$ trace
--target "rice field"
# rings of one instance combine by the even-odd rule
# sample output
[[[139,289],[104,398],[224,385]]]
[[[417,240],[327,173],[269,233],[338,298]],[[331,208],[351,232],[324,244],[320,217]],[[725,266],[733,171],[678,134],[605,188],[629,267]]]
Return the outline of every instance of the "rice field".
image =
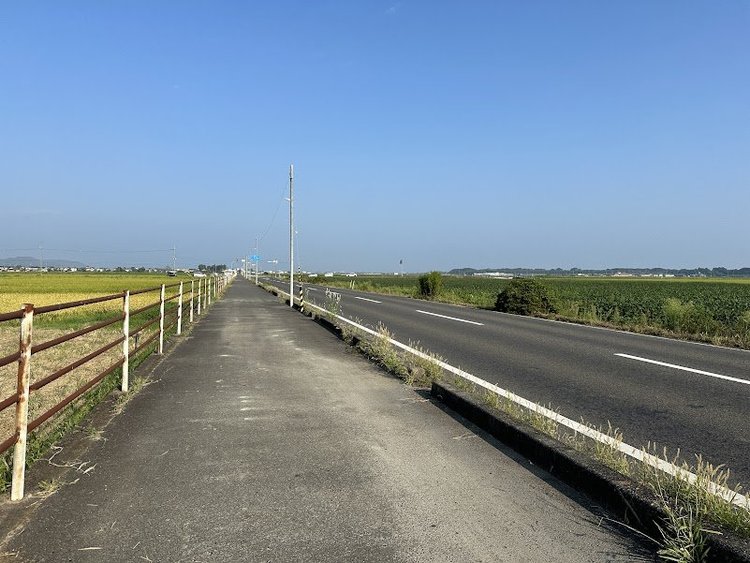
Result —
[[[192,278],[187,276],[169,277],[165,275],[142,274],[34,273],[4,274],[0,275],[0,313],[17,310],[25,303],[32,303],[35,307],[82,300],[120,293],[126,289],[132,291],[184,282],[184,303],[189,299]],[[90,325],[116,317],[122,313],[122,298],[104,302],[34,316],[32,347]],[[109,326],[32,355],[31,380],[32,384],[122,336],[122,322],[116,322]],[[29,405],[29,420],[33,420],[118,361],[122,354],[122,345],[120,344],[31,394]],[[15,353],[18,349],[20,322],[15,320],[0,323],[0,358]],[[0,367],[0,401],[16,393],[17,363]],[[14,406],[0,412],[0,442],[14,433]],[[130,311],[159,302],[159,290],[132,296],[130,300]],[[131,331],[158,316],[158,306],[131,317],[130,326]],[[154,323],[137,336],[143,342],[158,330],[158,323]],[[166,303],[166,316],[177,307],[177,299]],[[167,289],[167,298],[178,293],[179,287]],[[137,338],[131,338],[129,342],[132,351],[137,344]],[[194,288],[197,294],[197,279]]]
[[[87,299],[120,293],[126,290],[134,291],[154,287],[184,282],[184,291],[189,292],[190,283],[195,279],[186,275],[175,277],[157,274],[111,273],[102,274],[98,273],[0,273],[0,313],[17,310],[25,303],[31,303],[38,307],[60,303]],[[118,314],[122,307],[120,299],[41,315],[34,322],[46,327],[71,327],[87,322],[94,322]],[[130,301],[132,310],[160,300],[158,292],[133,295]],[[167,297],[176,293],[176,288],[167,289]],[[197,279],[195,285],[197,292]]]

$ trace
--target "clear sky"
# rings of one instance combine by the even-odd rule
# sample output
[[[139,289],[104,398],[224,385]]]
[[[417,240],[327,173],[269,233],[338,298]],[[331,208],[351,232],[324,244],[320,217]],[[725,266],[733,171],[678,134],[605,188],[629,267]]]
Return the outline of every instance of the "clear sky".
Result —
[[[263,236],[259,254],[288,268],[288,165],[294,162],[299,264],[309,270],[397,271],[402,258],[407,272],[460,267],[750,267],[750,2],[745,0],[580,2],[454,1],[93,1],[2,2],[0,12],[0,256],[33,255],[40,244],[46,256],[100,263],[168,264],[171,252],[130,252],[177,247],[178,264],[225,263],[252,252],[256,236]]]

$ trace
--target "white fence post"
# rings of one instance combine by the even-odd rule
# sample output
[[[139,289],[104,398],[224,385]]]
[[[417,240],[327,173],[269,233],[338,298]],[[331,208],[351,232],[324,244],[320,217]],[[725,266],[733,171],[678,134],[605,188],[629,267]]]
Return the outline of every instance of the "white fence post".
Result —
[[[206,288],[207,298],[207,305],[210,306],[211,304],[211,292],[213,285],[213,279],[211,278],[207,278]]]
[[[194,290],[194,280],[191,280],[190,301],[189,300],[190,305],[189,316],[189,321],[192,325],[194,318],[193,308]]]
[[[13,457],[11,496],[11,501],[17,501],[22,499],[24,495],[24,485],[26,456],[30,377],[33,319],[34,308],[33,304],[24,304],[20,330],[17,384],[17,391],[18,397],[16,405],[16,440]]]
[[[165,306],[165,284],[162,284],[161,288],[160,297],[160,310],[159,331],[158,355],[163,354],[164,332]]]
[[[180,335],[182,331],[183,304],[182,299],[183,301],[183,282],[180,282],[179,287],[178,307],[177,318],[177,326],[176,335]]]
[[[124,316],[122,329],[124,338],[123,345],[123,358],[122,369],[121,392],[127,392],[129,387],[129,302],[130,294],[129,290],[125,290],[123,298],[123,312]]]
[[[202,285],[201,280],[199,277],[198,288],[198,293],[197,314],[201,316],[202,295]]]

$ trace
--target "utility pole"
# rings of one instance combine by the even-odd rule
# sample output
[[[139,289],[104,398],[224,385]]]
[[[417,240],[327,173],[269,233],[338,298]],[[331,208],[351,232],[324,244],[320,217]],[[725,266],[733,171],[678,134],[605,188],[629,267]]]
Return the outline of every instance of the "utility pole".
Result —
[[[293,204],[294,206],[293,187],[294,171],[293,164],[290,164],[289,173],[289,199],[290,207],[289,205],[290,217],[290,292],[289,290],[290,298],[290,307],[293,307],[294,301],[294,282],[293,284],[294,276],[294,211]]]
[[[177,246],[173,245],[173,266],[172,270],[176,272],[176,247]]]

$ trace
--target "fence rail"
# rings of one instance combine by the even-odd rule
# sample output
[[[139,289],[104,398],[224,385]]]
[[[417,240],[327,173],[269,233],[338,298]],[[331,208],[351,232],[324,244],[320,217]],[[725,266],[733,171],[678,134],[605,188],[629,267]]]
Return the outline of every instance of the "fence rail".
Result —
[[[0,413],[15,404],[15,433],[0,443],[0,456],[14,446],[12,467],[11,500],[23,499],[28,432],[32,432],[103,381],[106,377],[120,369],[120,390],[128,391],[130,358],[157,342],[156,352],[162,355],[165,333],[175,326],[175,335],[181,335],[186,307],[188,322],[193,323],[196,315],[202,315],[213,300],[222,294],[232,279],[224,275],[216,275],[189,281],[129,291],[77,301],[36,307],[32,304],[24,304],[21,309],[0,314],[0,323],[20,320],[19,350],[0,358],[0,367],[18,362],[17,391],[0,402]],[[43,314],[107,302],[122,300],[122,313],[36,345],[32,339],[34,319]],[[32,357],[37,354],[121,322],[120,336],[91,352],[46,375],[31,380]],[[36,392],[121,345],[119,358],[34,419],[29,421],[29,402]],[[159,292],[159,299],[142,307],[130,310],[130,296]],[[158,323],[158,329],[138,343],[142,333]],[[132,319],[150,311],[157,316],[140,320],[140,325]]]

